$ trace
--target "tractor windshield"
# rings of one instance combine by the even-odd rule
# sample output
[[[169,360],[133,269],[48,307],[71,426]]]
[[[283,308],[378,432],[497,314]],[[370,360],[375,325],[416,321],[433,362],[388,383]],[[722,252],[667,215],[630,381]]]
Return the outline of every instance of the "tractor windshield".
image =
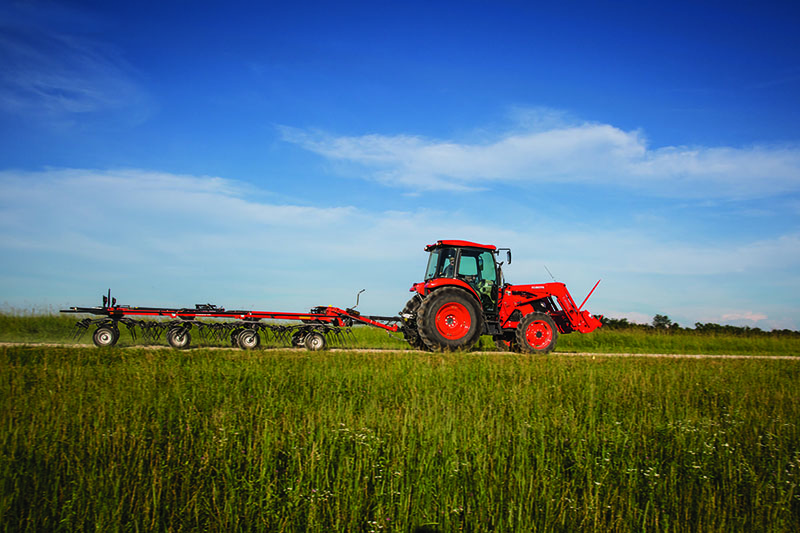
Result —
[[[441,248],[432,251],[428,261],[428,268],[425,272],[425,281],[437,278],[450,278],[455,277],[456,252],[455,248]]]
[[[442,277],[455,277],[455,263],[457,250],[453,248],[441,248],[431,251],[426,272],[425,281]]]

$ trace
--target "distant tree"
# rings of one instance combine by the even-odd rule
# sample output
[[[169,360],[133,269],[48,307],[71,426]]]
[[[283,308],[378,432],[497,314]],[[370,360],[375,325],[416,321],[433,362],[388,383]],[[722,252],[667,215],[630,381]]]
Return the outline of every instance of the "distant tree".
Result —
[[[633,326],[633,324],[629,322],[627,318],[618,319],[606,317],[605,316],[600,319],[604,327],[611,329],[625,329],[629,328]]]
[[[667,329],[671,327],[673,323],[669,317],[665,315],[657,314],[653,317],[652,326],[657,329]]]

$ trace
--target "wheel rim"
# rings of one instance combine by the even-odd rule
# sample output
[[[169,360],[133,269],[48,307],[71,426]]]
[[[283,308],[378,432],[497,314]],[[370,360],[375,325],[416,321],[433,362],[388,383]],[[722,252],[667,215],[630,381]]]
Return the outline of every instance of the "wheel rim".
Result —
[[[536,349],[544,349],[552,342],[553,336],[553,331],[547,322],[541,320],[538,320],[531,322],[525,331],[526,340],[530,345]]]
[[[324,344],[324,339],[321,335],[317,334],[310,334],[306,341],[307,347],[312,350],[319,350]]]
[[[188,337],[187,332],[182,330],[178,330],[173,332],[171,336],[173,346],[181,348],[188,344]]]
[[[98,341],[101,345],[108,345],[112,344],[114,335],[110,330],[104,329],[98,333],[96,337]]]
[[[436,314],[435,321],[436,327],[440,334],[447,339],[453,340],[462,338],[468,334],[472,325],[472,321],[468,308],[462,304],[455,302],[451,302],[442,306]]]
[[[257,346],[258,342],[257,341],[256,333],[249,331],[241,334],[240,335],[241,346],[247,349],[251,349]]]

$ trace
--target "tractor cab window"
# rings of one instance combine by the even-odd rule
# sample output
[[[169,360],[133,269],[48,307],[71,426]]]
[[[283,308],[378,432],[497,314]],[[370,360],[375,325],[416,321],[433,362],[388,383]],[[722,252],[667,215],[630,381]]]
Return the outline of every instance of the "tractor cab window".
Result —
[[[497,282],[497,275],[494,258],[491,252],[487,251],[467,250],[463,250],[461,254],[458,270],[458,277],[470,282],[479,282],[484,281]]]
[[[426,281],[437,277],[438,266],[440,253],[441,250],[434,250],[430,252],[428,264],[426,271],[425,279]]]
[[[466,249],[461,252],[458,270],[458,278],[462,279],[471,285],[480,296],[485,309],[492,309],[496,306],[497,294],[497,271],[493,254],[489,251],[483,251]]]
[[[431,251],[426,272],[425,281],[441,277],[455,277],[455,268],[456,254],[457,250],[452,248],[442,248]]]

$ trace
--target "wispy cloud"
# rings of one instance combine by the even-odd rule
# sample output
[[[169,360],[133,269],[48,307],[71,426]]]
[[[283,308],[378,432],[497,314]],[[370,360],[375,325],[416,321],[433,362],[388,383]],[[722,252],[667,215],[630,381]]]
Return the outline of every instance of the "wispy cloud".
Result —
[[[608,124],[567,122],[559,113],[536,110],[517,114],[526,120],[481,142],[432,139],[415,135],[386,135],[336,136],[327,132],[281,127],[283,139],[331,160],[355,165],[355,171],[364,178],[417,191],[428,190],[474,191],[489,187],[496,182],[522,183],[587,184],[629,188],[660,196],[684,198],[746,198],[770,196],[800,190],[800,145],[732,147],[674,146],[655,148],[649,146],[645,135],[639,131],[626,131]]]
[[[0,76],[0,110],[33,118],[57,120],[100,112],[126,110],[129,121],[142,120],[147,115],[147,94],[135,80],[134,70],[113,46],[50,24],[43,24],[49,18],[38,12],[34,20],[30,10],[10,4],[0,14]],[[38,10],[57,9],[47,4],[38,4]]]

